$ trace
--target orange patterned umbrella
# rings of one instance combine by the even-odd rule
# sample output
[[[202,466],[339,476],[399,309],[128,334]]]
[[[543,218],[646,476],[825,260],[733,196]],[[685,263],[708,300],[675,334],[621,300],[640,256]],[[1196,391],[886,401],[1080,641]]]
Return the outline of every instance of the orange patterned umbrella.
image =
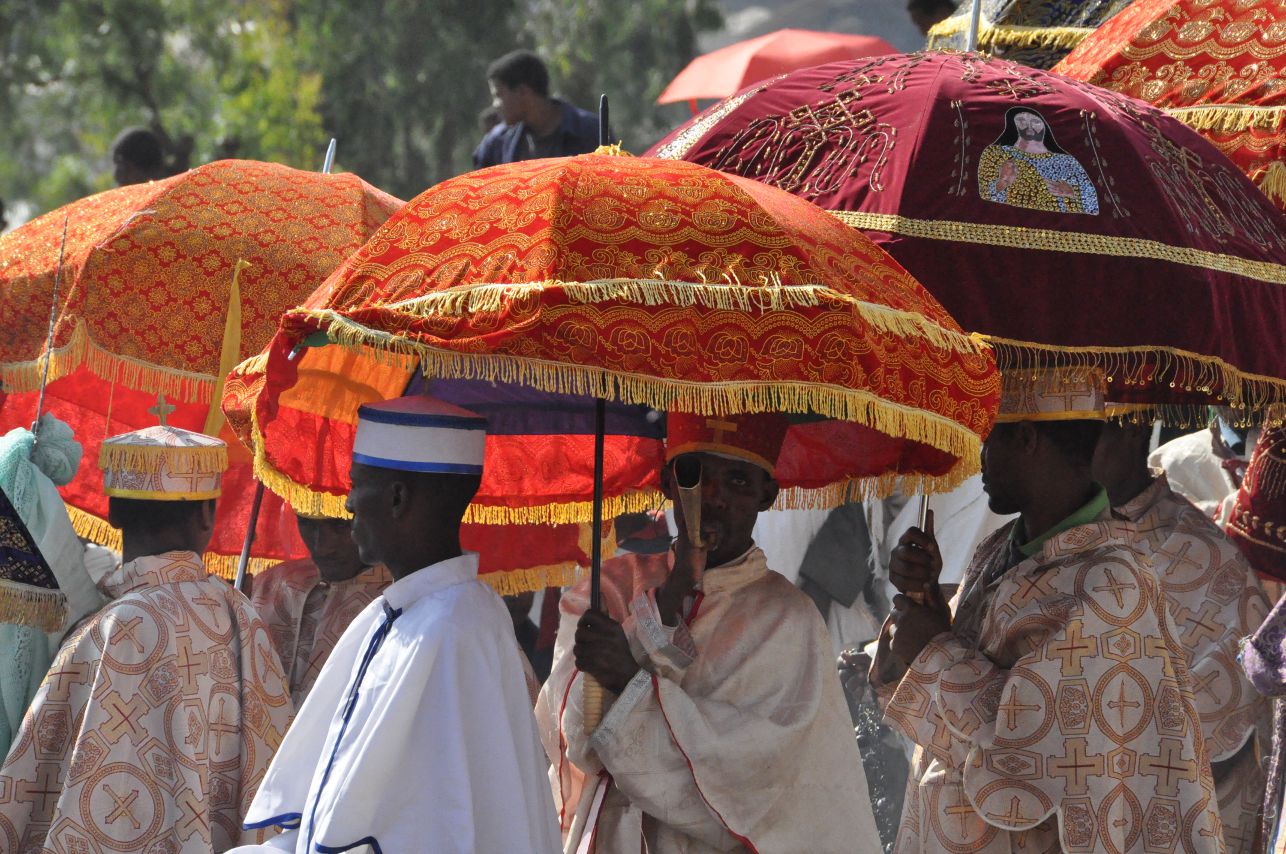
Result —
[[[1244,171],[1279,207],[1286,209],[1286,58],[1286,4],[1280,0],[1138,0],[1092,34],[1052,69],[1056,72],[1139,98],[1158,106],[1200,132]]]
[[[86,449],[86,463],[63,492],[80,533],[114,546],[119,534],[105,523],[106,505],[96,464],[99,444],[108,435],[156,423],[157,394],[166,394],[169,423],[230,438],[217,404],[222,378],[237,362],[260,351],[272,336],[282,312],[297,305],[403,203],[349,174],[325,175],[249,161],[221,161],[160,181],[115,189],[85,198],[35,220],[0,238],[0,317],[5,317],[5,334],[0,337],[0,380],[10,395],[0,409],[0,429],[29,425],[34,415],[64,222],[68,225],[45,408],[70,424]],[[211,546],[211,567],[230,575],[244,535],[253,486],[248,456],[234,447]],[[264,506],[254,553],[258,564],[303,554],[290,512],[274,499]]]
[[[280,491],[334,501],[347,492],[354,402],[301,394],[306,373],[347,358],[368,372],[392,371],[395,386],[417,362],[435,395],[485,396],[491,385],[557,397],[531,407],[536,428],[491,431],[483,483],[472,518],[483,521],[573,522],[590,519],[593,481],[589,421],[557,410],[575,396],[710,415],[759,411],[797,413],[777,467],[784,504],[821,506],[890,487],[899,476],[929,489],[948,487],[977,470],[979,445],[994,416],[998,392],[994,362],[900,266],[861,235],[805,201],[764,185],[682,162],[589,155],[506,165],[457,177],[428,190],[397,214],[342,266],[309,304],[287,313],[271,348],[231,378],[224,404],[230,417],[253,430],[266,481]],[[609,410],[605,495],[607,516],[655,505],[659,457],[653,437],[616,428]],[[308,434],[339,436],[324,457],[291,441],[302,418],[317,421]],[[612,438],[638,443],[613,455]],[[342,346],[299,347],[319,339]]]

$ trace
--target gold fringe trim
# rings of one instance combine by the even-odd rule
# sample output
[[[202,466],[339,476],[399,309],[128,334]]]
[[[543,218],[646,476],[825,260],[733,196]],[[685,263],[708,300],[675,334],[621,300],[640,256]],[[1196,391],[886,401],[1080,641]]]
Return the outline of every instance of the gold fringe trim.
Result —
[[[468,505],[463,522],[491,525],[566,524],[579,524],[591,522],[593,517],[593,501],[583,501],[527,507],[508,507],[489,505]],[[610,519],[624,514],[648,511],[662,505],[666,498],[658,491],[640,491],[621,496],[604,497],[603,518]]]
[[[156,473],[164,467],[171,473],[177,475],[200,474],[220,474],[228,468],[227,448],[225,444],[189,446],[137,445],[105,441],[100,448],[99,465],[102,470]]]
[[[983,19],[979,26],[978,49],[994,53],[997,48],[1016,47],[1030,48],[1034,47],[1070,49],[1076,48],[1095,28],[1065,26],[1043,27],[1001,24],[993,24]],[[958,15],[946,19],[934,25],[928,32],[927,45],[929,49],[940,49],[954,47],[950,42],[954,37],[967,34],[970,22],[969,15]]]
[[[1160,383],[1189,394],[1209,395],[1212,403],[1243,410],[1246,415],[1286,400],[1286,380],[1242,372],[1220,359],[1174,348],[1159,347],[1064,347],[978,334],[978,338],[991,344],[1000,370],[1029,370],[1046,367],[1079,369],[1096,368],[1103,372],[1108,383],[1123,383],[1126,387],[1144,385],[1149,371],[1156,371],[1152,383]],[[1207,422],[1205,403],[1188,404],[1156,404],[1157,417],[1172,426],[1200,425]],[[1224,395],[1215,395],[1214,388],[1225,389]]]
[[[550,586],[566,587],[575,583],[589,573],[572,562],[510,571],[481,574],[478,579],[490,585],[500,596],[507,596],[538,591]],[[605,551],[605,556],[610,554]]]
[[[268,351],[260,353],[245,360],[236,366],[230,373],[240,375],[247,375],[257,373],[265,373],[267,368],[268,358]]]
[[[121,532],[105,520],[70,505],[65,506],[77,535],[114,551],[119,555],[123,546]],[[239,555],[225,555],[207,551],[202,558],[204,565],[208,572],[229,581],[235,580],[239,559]],[[247,574],[253,576],[281,562],[278,558],[251,557],[247,567]]]
[[[757,288],[737,284],[697,283],[663,280],[613,279],[582,282],[551,280],[521,284],[481,283],[455,287],[445,291],[390,304],[387,308],[419,317],[440,316],[457,317],[480,312],[498,312],[514,297],[528,298],[548,290],[560,291],[575,303],[625,302],[649,306],[703,307],[714,310],[753,312],[774,312],[794,308],[842,305],[851,308],[875,329],[904,338],[926,340],[938,348],[972,354],[979,352],[978,344],[964,333],[945,328],[918,313],[858,300],[824,285],[806,284],[787,286],[765,282]]]
[[[949,221],[912,219],[895,215],[831,210],[832,215],[854,228],[902,234],[921,238],[1038,250],[1124,257],[1139,257],[1224,272],[1275,284],[1286,284],[1286,265],[1246,259],[1231,255],[1169,245],[1147,239],[1106,236],[1070,231]]]
[[[426,376],[489,380],[522,385],[548,392],[599,397],[671,411],[676,410],[705,415],[751,412],[809,413],[865,425],[887,435],[903,437],[938,449],[963,460],[977,457],[982,439],[968,428],[938,414],[888,401],[870,392],[814,384],[773,381],[702,383],[612,372],[596,367],[549,362],[498,354],[476,354],[443,351],[378,330],[368,329],[329,309],[304,313],[323,323],[331,340],[345,347],[372,347],[386,350],[390,357],[418,356]]]
[[[1286,204],[1286,165],[1279,161],[1273,161],[1264,169],[1251,176],[1254,182],[1265,195],[1279,205]]]
[[[65,595],[59,590],[45,590],[0,578],[0,622],[34,628],[47,633],[58,632],[67,620],[67,604]]]
[[[338,519],[350,519],[351,515],[345,508],[347,496],[314,491],[298,483],[276,468],[268,461],[264,447],[264,440],[257,418],[257,407],[251,406],[250,435],[254,452],[252,470],[255,477],[269,490],[286,502],[294,512],[305,516]]]
[[[1164,112],[1196,130],[1232,133],[1255,128],[1273,130],[1279,127],[1286,116],[1286,106],[1272,106],[1268,107],[1230,104],[1210,104],[1178,108],[1166,108]]]
[[[18,393],[39,391],[46,359],[50,360],[49,381],[65,377],[84,365],[100,379],[150,394],[161,393],[185,403],[209,404],[213,400],[216,378],[202,374],[161,367],[136,359],[109,352],[93,342],[82,319],[77,325],[68,344],[31,361],[1,363],[0,368],[0,381],[7,391]]]

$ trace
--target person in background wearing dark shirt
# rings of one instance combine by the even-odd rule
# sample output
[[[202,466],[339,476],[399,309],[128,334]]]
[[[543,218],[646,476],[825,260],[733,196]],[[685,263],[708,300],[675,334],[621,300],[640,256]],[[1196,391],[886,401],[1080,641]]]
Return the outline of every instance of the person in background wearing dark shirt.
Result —
[[[569,103],[549,95],[549,75],[544,62],[531,51],[519,50],[507,54],[494,61],[488,68],[487,79],[502,122],[487,133],[473,154],[475,169],[531,159],[576,155],[594,151],[598,142],[598,121],[596,116]]]

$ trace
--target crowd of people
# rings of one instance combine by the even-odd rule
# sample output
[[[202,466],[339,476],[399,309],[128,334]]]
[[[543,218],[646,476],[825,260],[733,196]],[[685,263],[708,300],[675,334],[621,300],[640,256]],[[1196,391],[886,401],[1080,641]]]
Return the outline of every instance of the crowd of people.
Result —
[[[675,499],[677,466],[700,466],[700,530],[665,510],[618,520],[619,552],[602,563],[600,608],[590,608],[589,581],[505,602],[478,578],[479,556],[460,547],[460,528],[483,475],[486,419],[421,393],[360,407],[345,519],[298,515],[308,558],[275,565],[237,591],[203,566],[229,453],[221,440],[162,423],[107,439],[99,460],[120,554],[77,540],[57,492],[81,463],[76,437],[52,416],[0,439],[0,581],[17,582],[33,570],[18,545],[30,538],[55,576],[66,605],[51,631],[0,622],[0,851],[16,854],[238,852],[836,852],[1263,851],[1279,844],[1284,719],[1272,699],[1286,694],[1286,611],[1271,606],[1283,591],[1286,478],[1282,431],[1212,409],[1208,427],[1160,443],[1152,409],[1109,403],[1104,376],[1089,369],[1004,373],[998,421],[982,446],[981,475],[935,500],[921,523],[917,498],[874,499],[815,514],[804,527],[775,526],[776,468],[788,422],[778,413],[718,418],[667,412],[662,492]],[[498,59],[487,71],[495,105],[473,159],[476,167],[593,151],[598,119],[553,96],[541,59],[521,50]],[[150,131],[130,129],[112,150],[119,183],[156,179],[169,167]]]

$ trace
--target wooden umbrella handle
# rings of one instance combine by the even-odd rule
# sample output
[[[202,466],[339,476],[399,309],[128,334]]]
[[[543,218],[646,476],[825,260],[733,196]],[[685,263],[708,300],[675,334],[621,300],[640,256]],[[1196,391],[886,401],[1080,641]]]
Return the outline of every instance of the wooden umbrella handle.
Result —
[[[586,736],[592,735],[601,722],[603,715],[603,687],[598,680],[586,672],[583,676],[582,688],[583,692],[582,715]]]

